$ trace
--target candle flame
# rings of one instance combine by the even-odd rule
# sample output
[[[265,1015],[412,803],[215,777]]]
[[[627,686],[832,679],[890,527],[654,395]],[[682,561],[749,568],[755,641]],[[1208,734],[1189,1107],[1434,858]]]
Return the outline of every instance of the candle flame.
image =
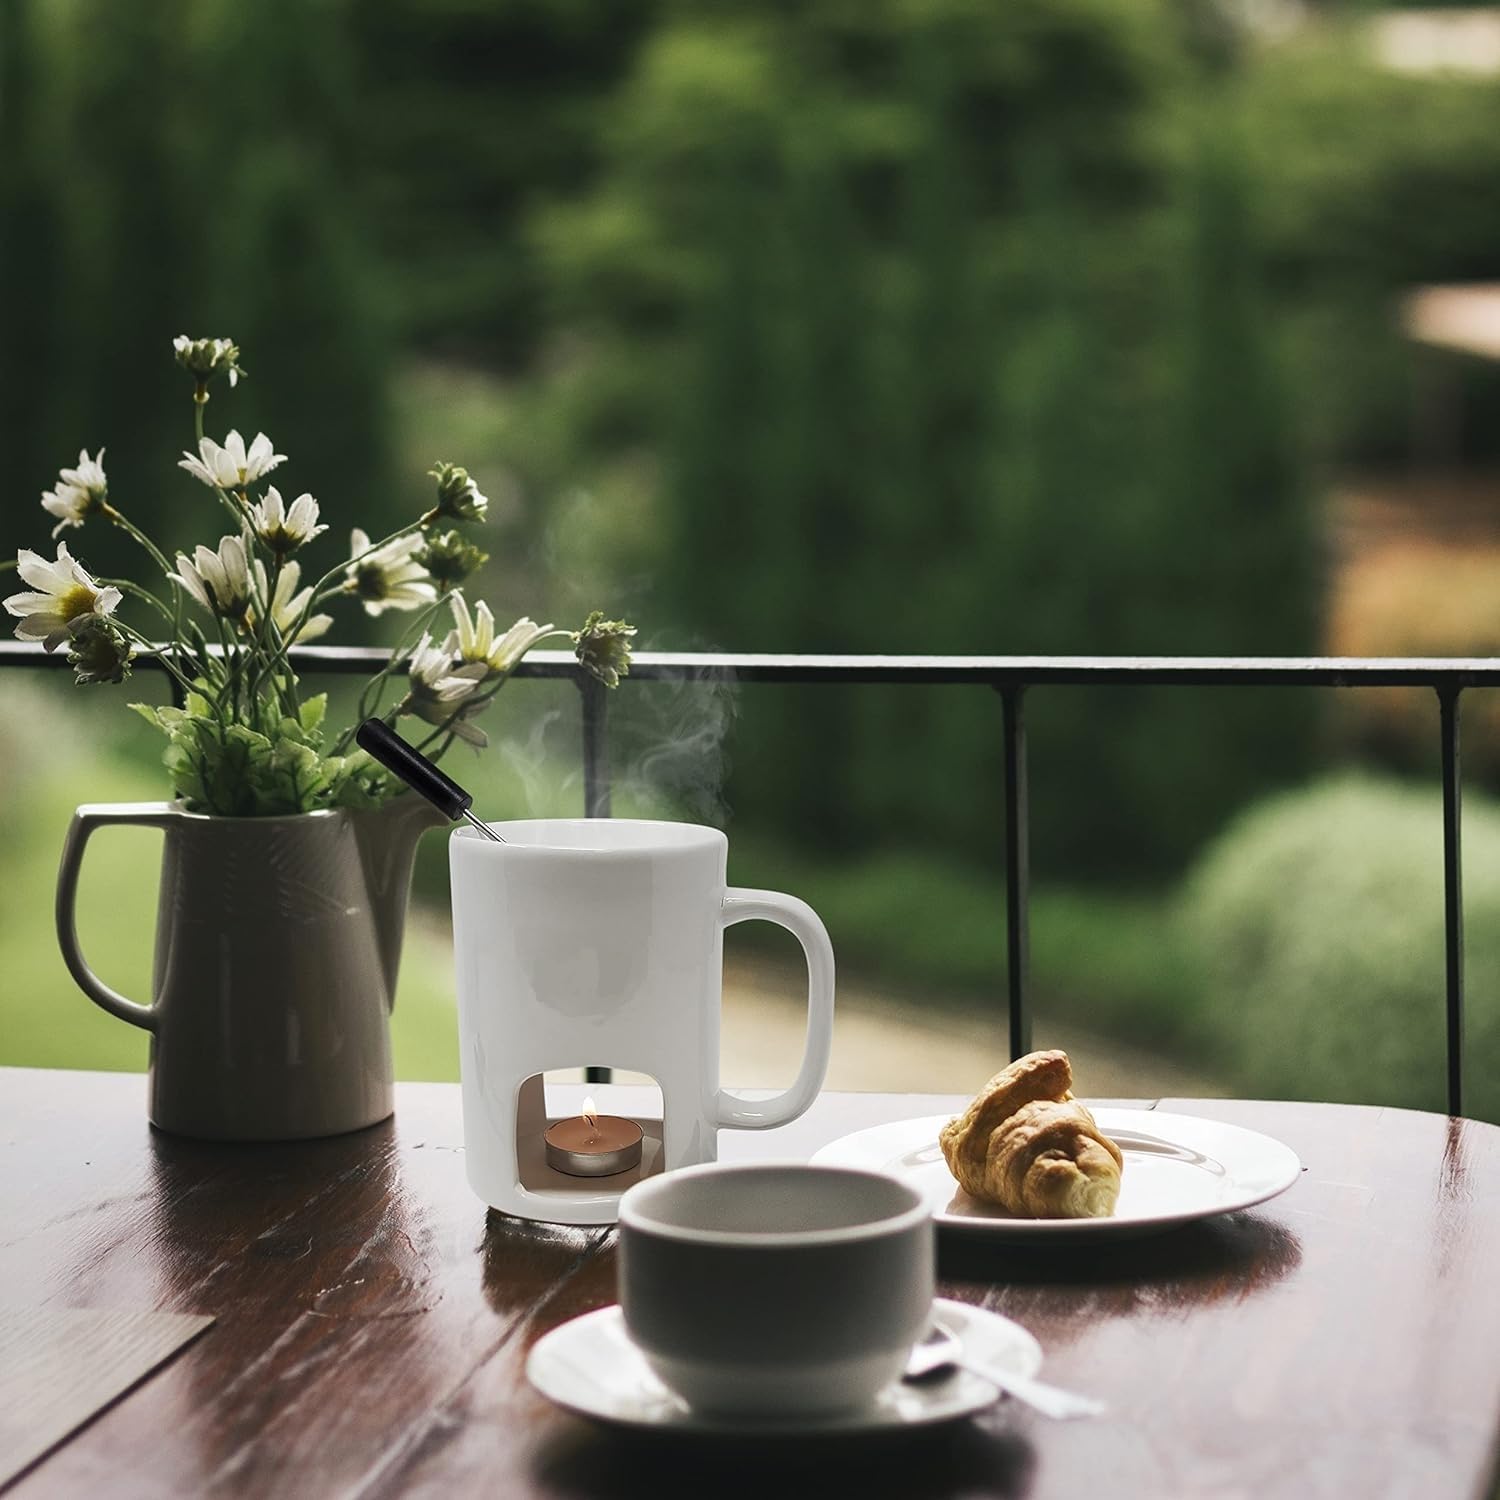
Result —
[[[590,1096],[586,1096],[583,1102],[582,1111],[582,1116],[591,1130],[596,1129],[598,1124],[597,1109],[594,1099]]]

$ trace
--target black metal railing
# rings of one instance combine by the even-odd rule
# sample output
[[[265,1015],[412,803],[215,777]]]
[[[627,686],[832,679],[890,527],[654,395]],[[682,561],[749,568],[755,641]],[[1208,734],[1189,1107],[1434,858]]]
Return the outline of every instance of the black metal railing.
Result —
[[[1167,685],[1221,687],[1401,687],[1430,689],[1436,694],[1442,793],[1445,966],[1446,1090],[1449,1113],[1461,1114],[1464,992],[1461,833],[1460,700],[1465,689],[1500,686],[1500,659],[907,656],[640,652],[634,658],[629,682],[739,682],[795,684],[914,684],[981,687],[1001,695],[1005,772],[1005,862],[1009,1046],[1013,1057],[1030,1050],[1031,1022],[1027,980],[1029,860],[1025,701],[1031,689],[1067,685]],[[610,792],[606,690],[579,670],[570,652],[536,651],[518,665],[517,678],[571,679],[580,686],[584,807],[586,816],[609,816]],[[300,674],[368,675],[386,661],[387,653],[376,648],[300,647],[290,653]],[[0,642],[0,666],[66,666],[63,654],[46,655],[34,643]]]

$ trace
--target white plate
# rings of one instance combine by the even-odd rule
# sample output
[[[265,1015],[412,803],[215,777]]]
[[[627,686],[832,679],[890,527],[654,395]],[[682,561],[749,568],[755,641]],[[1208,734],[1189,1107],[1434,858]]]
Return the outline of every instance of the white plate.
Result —
[[[736,1418],[695,1412],[658,1381],[627,1334],[618,1304],[572,1319],[541,1338],[530,1352],[525,1371],[532,1385],[549,1400],[588,1418],[629,1427],[678,1429],[690,1432],[743,1435],[854,1432],[927,1425],[972,1414],[993,1404],[1000,1393],[988,1380],[964,1370],[916,1383],[894,1382],[867,1409],[829,1417]],[[935,1299],[932,1312],[962,1340],[966,1352],[1010,1373],[1031,1377],[1041,1368],[1041,1348],[1029,1333],[1003,1316],[956,1301]]]
[[[950,1173],[937,1142],[938,1131],[952,1116],[937,1116],[894,1122],[845,1136],[816,1152],[811,1162],[879,1170],[908,1180],[928,1198],[938,1224],[981,1231],[1013,1241],[1140,1234],[1258,1204],[1289,1188],[1298,1178],[1302,1167],[1295,1153],[1278,1141],[1248,1129],[1211,1120],[1148,1110],[1099,1107],[1091,1109],[1101,1130],[1118,1144],[1124,1157],[1121,1191],[1115,1214],[1108,1218],[1036,1219],[1014,1217],[1001,1208],[978,1201],[959,1188]]]

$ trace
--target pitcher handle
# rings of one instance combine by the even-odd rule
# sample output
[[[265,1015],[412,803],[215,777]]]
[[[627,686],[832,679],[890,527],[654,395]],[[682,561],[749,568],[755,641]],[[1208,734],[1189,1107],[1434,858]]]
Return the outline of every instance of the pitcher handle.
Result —
[[[132,1002],[103,983],[88,965],[80,952],[76,923],[76,892],[85,845],[95,829],[108,824],[137,825],[166,828],[178,820],[182,812],[171,803],[87,804],[76,809],[64,842],[56,895],[56,925],[59,944],[66,967],[86,996],[111,1015],[150,1032],[157,1025],[155,1007]]]
[[[788,929],[801,944],[808,968],[808,1020],[804,1053],[796,1079],[787,1091],[765,1100],[749,1100],[720,1089],[718,1099],[718,1122],[721,1126],[755,1130],[775,1128],[796,1119],[809,1108],[824,1083],[831,1051],[835,982],[835,963],[832,945],[822,921],[808,904],[794,896],[772,891],[731,888],[726,893],[719,921],[725,927],[749,920],[767,920]]]

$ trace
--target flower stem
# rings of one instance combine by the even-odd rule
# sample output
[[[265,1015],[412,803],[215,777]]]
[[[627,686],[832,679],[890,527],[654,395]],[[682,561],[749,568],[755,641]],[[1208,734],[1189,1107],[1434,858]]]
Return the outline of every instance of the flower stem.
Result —
[[[172,567],[165,556],[152,540],[115,506],[105,501],[101,511],[111,523],[128,535],[150,555],[160,568],[170,584],[173,596],[172,631],[171,647],[181,666],[183,589],[173,573]]]
[[[115,526],[124,531],[146,550],[168,578],[172,577],[172,566],[154,542],[113,505],[105,502],[102,508],[103,513]]]
[[[393,648],[386,663],[366,684],[360,695],[353,722],[342,731],[330,754],[343,754],[360,724],[378,707],[382,686],[402,660],[408,656],[415,642],[430,624],[437,610],[448,601],[441,597],[422,612]]]
[[[446,734],[444,741],[438,748],[426,756],[430,761],[437,762],[452,745],[455,735],[452,731],[440,726],[425,738],[416,748],[419,753],[427,753],[427,747],[434,739]]]
[[[159,598],[149,591],[130,580],[109,578],[101,581],[132,595],[150,605],[168,622],[177,625],[172,613]],[[178,643],[174,639],[173,646]]]
[[[274,622],[272,606],[283,567],[282,559],[279,554],[273,557],[272,571],[262,599],[257,588],[254,568],[250,568],[250,586],[254,607],[258,613],[258,624],[251,650],[251,666],[249,682],[249,694],[252,709],[259,696],[260,685],[272,671],[271,663],[263,659],[265,650],[274,635],[278,649],[281,644]],[[274,691],[275,680],[273,675],[270,680]]]
[[[211,692],[203,693],[200,687],[186,679],[159,644],[123,621],[116,619],[115,622],[125,634],[151,651],[163,667],[179,684],[187,693],[197,692],[215,702],[217,707],[217,697]]]
[[[218,705],[221,728],[226,729],[234,722],[245,722],[240,710],[240,654],[227,636],[224,619],[215,613],[213,617],[219,639],[222,660],[224,664],[223,690],[228,699],[228,717],[223,712],[224,698],[220,698]]]
[[[213,700],[217,708],[218,700],[217,689],[223,685],[224,673],[215,669],[221,659],[215,657],[201,628],[189,620],[187,627],[188,632],[195,638],[194,650],[197,654],[200,678],[206,683],[213,680],[215,690],[204,695]]]
[[[459,715],[454,714],[443,724],[436,728],[415,747],[419,753],[426,753],[428,747],[434,740],[446,734],[446,739],[444,744],[430,754],[427,758],[435,762],[446,752],[455,737],[453,732],[446,727]]]
[[[325,592],[326,585],[342,574],[347,574],[362,560],[391,543],[420,529],[424,522],[420,519],[392,533],[378,542],[372,544],[346,562],[335,566],[322,576],[312,587],[308,601],[299,617],[286,633],[282,644],[268,664],[266,670],[273,670],[280,664],[291,644],[300,634],[316,605],[332,595],[347,592],[343,587]]]

